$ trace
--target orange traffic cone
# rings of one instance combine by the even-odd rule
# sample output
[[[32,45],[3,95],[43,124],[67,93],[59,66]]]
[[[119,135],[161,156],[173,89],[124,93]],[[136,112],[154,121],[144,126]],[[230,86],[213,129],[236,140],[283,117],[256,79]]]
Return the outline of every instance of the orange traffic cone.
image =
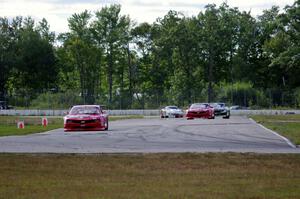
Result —
[[[43,117],[42,119],[42,123],[43,127],[47,127],[48,123],[48,121],[46,117]]]
[[[24,129],[25,128],[24,121],[18,121],[17,126],[19,129]]]

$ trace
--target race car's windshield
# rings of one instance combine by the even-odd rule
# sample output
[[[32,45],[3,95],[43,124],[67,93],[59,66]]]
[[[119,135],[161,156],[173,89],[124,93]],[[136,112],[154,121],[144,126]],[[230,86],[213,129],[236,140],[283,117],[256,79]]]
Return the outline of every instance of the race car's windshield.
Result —
[[[78,107],[73,107],[70,112],[71,115],[89,114],[91,115],[95,114],[99,114],[100,113],[100,109],[97,107],[92,107],[84,106],[80,107],[76,106]]]
[[[190,108],[192,109],[201,108],[207,108],[207,105],[205,104],[192,104]]]
[[[221,108],[225,107],[225,104],[223,103],[214,103],[209,105],[213,106],[211,107],[217,108]]]
[[[166,108],[171,109],[178,109],[178,107],[174,106],[169,106]]]

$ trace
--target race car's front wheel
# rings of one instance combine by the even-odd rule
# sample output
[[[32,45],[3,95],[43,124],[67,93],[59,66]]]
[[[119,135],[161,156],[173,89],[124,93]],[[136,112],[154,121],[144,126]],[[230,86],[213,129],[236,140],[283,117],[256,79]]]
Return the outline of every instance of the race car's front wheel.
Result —
[[[229,119],[230,117],[230,113],[228,113],[222,118],[225,119]]]

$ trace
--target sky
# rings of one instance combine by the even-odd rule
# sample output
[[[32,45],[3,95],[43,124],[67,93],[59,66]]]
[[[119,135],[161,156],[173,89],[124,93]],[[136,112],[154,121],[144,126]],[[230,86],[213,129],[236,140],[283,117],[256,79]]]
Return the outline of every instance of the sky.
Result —
[[[125,15],[129,15],[131,19],[138,23],[147,22],[152,23],[159,17],[163,17],[170,10],[174,10],[182,12],[184,15],[189,17],[197,15],[200,11],[204,10],[205,5],[212,3],[216,4],[218,6],[226,0],[0,0],[0,16],[3,17],[12,18],[16,16],[32,16],[36,21],[40,21],[42,18],[46,18],[50,25],[50,30],[60,33],[69,31],[67,19],[73,15],[71,14],[83,12],[85,9],[93,12],[111,4],[121,4],[121,14]],[[261,14],[263,10],[271,8],[274,5],[278,6],[282,9],[287,5],[292,5],[295,0],[227,0],[227,3],[231,7],[238,7],[240,11],[251,11],[251,14],[255,17]]]

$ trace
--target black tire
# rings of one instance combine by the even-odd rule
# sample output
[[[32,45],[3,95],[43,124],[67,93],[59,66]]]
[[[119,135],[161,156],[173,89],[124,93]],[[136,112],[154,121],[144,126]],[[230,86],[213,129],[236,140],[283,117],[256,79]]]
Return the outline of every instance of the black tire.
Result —
[[[209,119],[215,119],[215,114],[213,114],[212,117],[207,118]]]
[[[106,124],[105,131],[107,131],[109,127],[109,123],[107,118]]]
[[[223,119],[229,119],[230,117],[230,112],[229,114],[223,117]]]
[[[161,113],[161,118],[166,118],[166,114],[165,116],[164,111],[161,111],[160,115]]]

